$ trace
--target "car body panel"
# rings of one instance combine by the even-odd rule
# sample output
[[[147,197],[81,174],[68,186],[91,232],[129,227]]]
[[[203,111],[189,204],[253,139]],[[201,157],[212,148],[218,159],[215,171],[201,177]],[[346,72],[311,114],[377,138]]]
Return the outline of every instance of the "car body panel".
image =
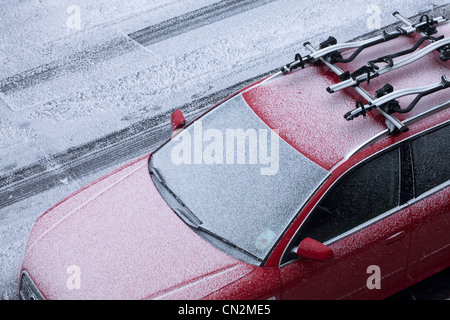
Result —
[[[398,284],[403,284],[404,277],[407,263],[410,234],[407,216],[401,211],[395,214],[344,238],[328,246],[334,251],[334,259],[329,262],[321,262],[304,259],[300,259],[285,266],[280,269],[283,289],[282,293],[283,299],[373,299],[380,295],[380,290],[370,290],[367,286],[367,281],[372,273],[367,273],[370,266],[377,266],[381,272],[381,284],[383,292],[395,289]],[[403,237],[394,243],[389,244],[385,243],[388,238],[400,232],[404,232]]]
[[[267,267],[257,267],[254,271],[234,282],[226,286],[220,290],[218,290],[205,297],[206,300],[278,300],[282,299],[281,286],[278,267],[271,268]]]
[[[210,245],[194,232],[175,215],[158,193],[148,174],[147,157],[102,180],[67,200],[58,207],[37,221],[25,255],[23,267],[30,274],[47,299],[156,299],[161,298],[172,299],[183,298],[198,299],[254,270],[255,267],[236,260]],[[67,283],[72,275],[67,273],[70,266],[78,266],[80,273],[80,288],[70,288]]]
[[[412,203],[408,210],[412,230],[411,241],[411,247],[409,255],[407,280],[408,286],[446,268],[450,267],[450,201],[450,189],[447,185],[447,187],[419,200],[419,201]]]

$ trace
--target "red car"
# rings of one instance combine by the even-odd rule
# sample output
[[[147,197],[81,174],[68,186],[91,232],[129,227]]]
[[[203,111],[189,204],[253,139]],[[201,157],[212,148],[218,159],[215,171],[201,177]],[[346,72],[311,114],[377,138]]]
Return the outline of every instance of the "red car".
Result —
[[[37,220],[30,234],[19,278],[20,299],[382,299],[450,266],[450,197],[449,180],[450,102],[448,72],[450,26],[444,18],[423,17],[415,24],[395,13],[404,24],[395,31],[357,42],[339,44],[331,37],[316,50],[311,44],[304,44],[311,54],[299,56],[279,72],[232,95],[188,125],[179,109],[172,114],[173,136],[155,151],[115,171],[73,194],[49,210]]]

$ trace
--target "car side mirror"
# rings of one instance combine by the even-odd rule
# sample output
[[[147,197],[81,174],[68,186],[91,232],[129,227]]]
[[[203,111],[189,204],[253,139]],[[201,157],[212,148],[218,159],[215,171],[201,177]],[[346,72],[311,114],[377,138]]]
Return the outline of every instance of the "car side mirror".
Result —
[[[176,110],[172,112],[171,119],[171,123],[172,131],[175,131],[184,127],[186,122],[185,119],[185,118],[181,110],[180,109],[176,109]]]
[[[301,241],[299,246],[296,251],[296,252],[299,257],[319,261],[329,261],[334,258],[334,254],[332,250],[327,246],[316,240],[310,238],[306,238]]]

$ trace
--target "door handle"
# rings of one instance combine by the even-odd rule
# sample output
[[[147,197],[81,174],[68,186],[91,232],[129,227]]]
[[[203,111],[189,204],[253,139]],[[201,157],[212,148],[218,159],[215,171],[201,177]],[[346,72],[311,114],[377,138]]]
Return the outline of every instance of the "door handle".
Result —
[[[406,232],[405,231],[401,231],[389,237],[385,240],[385,244],[388,245],[389,245],[396,242],[400,240],[405,236]]]

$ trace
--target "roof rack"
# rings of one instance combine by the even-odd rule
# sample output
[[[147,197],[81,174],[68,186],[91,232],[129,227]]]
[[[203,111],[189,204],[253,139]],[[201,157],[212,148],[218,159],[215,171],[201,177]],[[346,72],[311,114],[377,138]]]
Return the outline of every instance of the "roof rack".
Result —
[[[449,20],[442,16],[432,19],[427,18],[426,21],[422,21],[416,24],[412,24],[410,21],[403,17],[397,12],[393,14],[407,25],[403,28],[397,27],[396,32],[390,33],[383,31],[382,34],[366,40],[354,42],[338,43],[334,37],[330,37],[325,41],[320,44],[320,49],[313,52],[309,55],[303,57],[299,54],[296,54],[294,61],[282,67],[280,70],[284,75],[300,67],[304,68],[307,63],[312,63],[322,57],[332,64],[337,62],[344,63],[348,63],[352,61],[366,48],[410,34],[414,32],[420,32],[424,35],[431,36],[433,33],[432,28],[441,23]],[[343,59],[339,50],[343,50],[346,49],[357,49],[348,59]],[[423,33],[424,28],[429,33]]]
[[[449,20],[441,16],[437,18],[431,19],[426,15],[421,16],[418,23],[414,24],[408,19],[394,11],[394,16],[405,24],[403,28],[397,27],[397,32],[389,33],[385,31],[380,35],[363,41],[338,44],[335,38],[331,37],[320,44],[320,50],[315,49],[309,42],[303,44],[312,54],[303,57],[297,53],[295,57],[295,61],[281,68],[280,72],[286,74],[300,67],[304,68],[306,64],[321,62],[325,64],[340,77],[341,82],[328,88],[327,91],[331,93],[349,87],[354,89],[368,102],[364,104],[360,99],[356,103],[356,108],[345,114],[345,120],[352,120],[360,115],[365,116],[367,112],[376,109],[384,116],[386,125],[390,133],[397,131],[404,132],[409,130],[407,126],[395,117],[391,113],[405,113],[410,111],[415,107],[419,100],[425,96],[450,87],[450,80],[443,74],[440,82],[424,87],[401,90],[395,92],[392,86],[388,84],[376,92],[376,98],[372,97],[366,90],[358,85],[363,82],[369,82],[372,78],[399,68],[418,60],[434,50],[439,51],[441,60],[447,62],[450,58],[450,40],[443,36],[436,38],[431,36],[437,32],[436,25]],[[368,65],[359,69],[352,74],[343,71],[334,63],[347,63],[355,59],[361,51],[371,46],[413,33],[418,32],[422,37],[412,48],[392,54],[381,57],[375,60],[369,61]],[[416,94],[414,101],[406,108],[402,109],[396,99],[404,96]],[[402,60],[394,63],[393,59],[416,51],[425,40],[431,42],[431,44]],[[344,59],[338,50],[351,48],[356,49],[349,57]],[[387,63],[383,68],[378,67],[375,63]]]
[[[344,117],[347,120],[352,120],[360,115],[365,116],[366,113],[376,107],[380,108],[388,114],[397,113],[405,113],[409,112],[414,108],[421,98],[425,96],[450,87],[450,79],[443,75],[440,82],[428,86],[406,89],[393,92],[393,87],[388,84],[381,89],[377,91],[377,98],[364,105],[360,100],[357,101],[357,105],[355,109],[345,114]],[[400,109],[399,102],[395,99],[409,95],[416,95],[416,97],[413,101],[406,109]]]
[[[386,124],[390,132],[394,132],[397,129],[403,132],[407,131],[408,129],[404,124],[395,117],[387,113],[378,106],[374,106],[386,119]],[[352,87],[365,99],[369,102],[375,99],[365,90],[358,85]],[[331,63],[327,61],[322,57],[318,58],[324,63],[334,72],[339,76],[345,73],[340,69],[340,68]],[[305,43],[304,46],[313,53],[318,51],[309,43]]]
[[[417,52],[402,60],[394,63],[392,58],[409,53],[411,50],[415,50],[416,45],[412,49],[403,51],[395,54],[385,56],[368,62],[369,66],[364,66],[351,74],[348,71],[341,76],[341,82],[327,88],[327,92],[331,93],[365,82],[370,82],[370,80],[383,74],[393,71],[416,61],[433,51],[437,50],[441,50],[442,52],[446,52],[446,47],[450,45],[450,38],[445,38],[441,37],[441,39],[436,41]],[[380,68],[374,64],[380,62],[384,62],[388,64],[384,67]],[[426,36],[419,40],[420,43],[433,37]]]

